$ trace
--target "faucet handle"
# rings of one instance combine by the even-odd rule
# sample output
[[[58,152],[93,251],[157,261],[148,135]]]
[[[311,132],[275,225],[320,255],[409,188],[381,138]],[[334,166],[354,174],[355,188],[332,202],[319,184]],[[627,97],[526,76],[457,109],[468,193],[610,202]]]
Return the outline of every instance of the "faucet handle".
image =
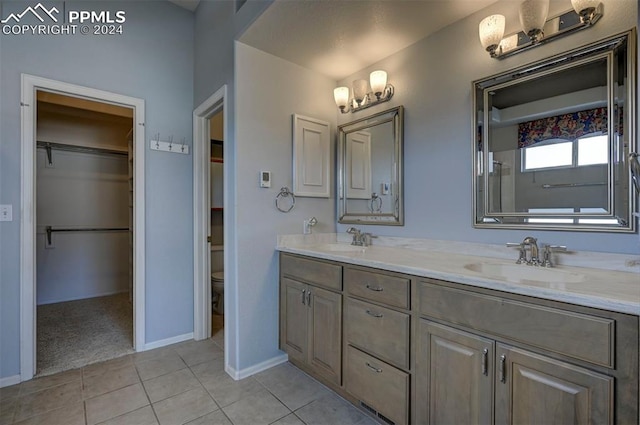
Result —
[[[367,246],[371,245],[371,239],[373,238],[377,238],[378,236],[371,234],[373,233],[366,232],[361,234],[362,242],[364,246]]]
[[[516,259],[516,264],[520,264],[527,263],[526,256],[526,251],[524,243],[506,243],[507,248],[508,247],[514,247],[519,249],[519,256],[517,260]]]
[[[567,246],[562,246],[546,244],[543,247],[544,252],[543,253],[543,261],[541,265],[548,268],[553,267],[553,264],[551,260],[552,254],[554,252],[567,252]]]

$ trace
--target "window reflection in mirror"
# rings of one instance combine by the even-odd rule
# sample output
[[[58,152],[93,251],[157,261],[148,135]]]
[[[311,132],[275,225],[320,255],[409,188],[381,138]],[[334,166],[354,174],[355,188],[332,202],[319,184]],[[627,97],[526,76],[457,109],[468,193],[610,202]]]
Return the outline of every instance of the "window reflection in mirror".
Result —
[[[635,68],[633,38],[627,34],[598,44],[475,83],[476,128],[475,189],[475,227],[562,228],[572,230],[634,231],[633,222],[630,218],[635,200],[630,185],[628,153],[636,150],[634,104]]]

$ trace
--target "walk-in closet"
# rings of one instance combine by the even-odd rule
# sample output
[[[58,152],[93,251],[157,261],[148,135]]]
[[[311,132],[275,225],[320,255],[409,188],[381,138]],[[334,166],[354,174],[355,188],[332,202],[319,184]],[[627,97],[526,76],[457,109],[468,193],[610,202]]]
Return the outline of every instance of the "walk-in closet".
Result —
[[[36,157],[36,306],[36,375],[45,375],[82,366],[133,352],[133,184],[133,110],[129,108],[47,92],[39,91],[37,96]]]

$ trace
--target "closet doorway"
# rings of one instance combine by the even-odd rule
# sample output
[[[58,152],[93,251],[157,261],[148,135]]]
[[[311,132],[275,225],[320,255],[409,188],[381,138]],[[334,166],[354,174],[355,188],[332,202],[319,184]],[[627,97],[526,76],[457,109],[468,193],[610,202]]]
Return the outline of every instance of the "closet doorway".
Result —
[[[194,135],[194,324],[194,339],[199,340],[212,337],[224,346],[226,366],[229,359],[229,335],[234,332],[234,314],[236,307],[230,292],[233,292],[233,269],[230,265],[230,250],[226,243],[230,241],[230,224],[232,217],[227,207],[233,204],[233,200],[229,198],[228,162],[229,144],[228,137],[227,112],[225,103],[227,90],[225,85],[218,90],[193,111]],[[216,271],[217,279],[212,276]]]
[[[113,358],[144,349],[144,122],[144,104],[142,100],[26,75],[23,75],[22,96],[23,151],[22,250],[22,313],[21,380],[27,380],[35,375],[42,376]]]

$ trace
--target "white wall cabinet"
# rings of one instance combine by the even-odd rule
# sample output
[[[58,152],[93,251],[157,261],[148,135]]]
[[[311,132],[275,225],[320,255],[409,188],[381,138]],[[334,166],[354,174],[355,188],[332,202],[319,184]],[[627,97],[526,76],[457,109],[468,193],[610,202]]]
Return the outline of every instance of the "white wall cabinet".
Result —
[[[330,154],[331,150],[330,137],[330,123],[301,115],[293,114],[293,191],[296,196],[307,197],[330,197]]]

